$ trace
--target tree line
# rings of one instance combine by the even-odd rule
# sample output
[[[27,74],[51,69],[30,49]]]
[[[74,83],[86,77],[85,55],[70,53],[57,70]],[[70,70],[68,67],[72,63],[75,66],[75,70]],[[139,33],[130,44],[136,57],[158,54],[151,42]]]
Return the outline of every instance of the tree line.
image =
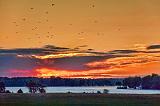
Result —
[[[46,90],[43,88],[47,87],[42,84],[38,82],[34,81],[31,80],[31,81],[26,82],[26,86],[28,89],[30,94],[31,93],[46,93]],[[0,82],[0,93],[12,93],[8,90],[6,90],[6,87],[4,82]],[[109,92],[106,88],[105,90],[104,88],[103,93],[107,94]],[[19,93],[23,93],[22,89],[20,89],[16,92]],[[102,91],[97,91],[98,94],[102,93],[100,92]],[[66,93],[72,93],[70,91]],[[84,91],[83,93],[85,93]]]
[[[62,86],[114,86],[118,83],[116,82],[122,82],[123,80],[124,79],[109,78],[93,79],[86,79],[78,78],[80,79],[72,78],[73,79],[68,78],[52,77],[48,78],[44,78],[28,77],[18,77],[12,78],[4,77],[0,77],[0,93],[12,93],[8,90],[6,90],[6,87],[27,87],[29,91],[29,93],[46,93],[45,89],[44,89],[45,87]],[[19,93],[23,93],[22,89],[20,89],[16,92]],[[109,92],[106,90],[104,90],[104,93]]]
[[[138,89],[136,88],[145,89],[151,89],[160,90],[160,76],[157,74],[151,74],[153,75],[149,75],[142,77],[136,77],[138,76],[133,77],[129,77],[124,79],[122,85],[125,86],[130,87],[128,88]]]
[[[123,80],[124,79],[114,78],[109,78],[93,79],[89,79],[77,78],[79,79],[75,78],[64,78],[56,77],[44,78],[28,77],[18,77],[10,78],[4,77],[0,77],[0,81],[5,83],[6,87],[25,87],[27,82],[31,81],[38,82],[38,83],[48,87],[59,86],[112,86],[116,85],[116,82],[122,82]]]

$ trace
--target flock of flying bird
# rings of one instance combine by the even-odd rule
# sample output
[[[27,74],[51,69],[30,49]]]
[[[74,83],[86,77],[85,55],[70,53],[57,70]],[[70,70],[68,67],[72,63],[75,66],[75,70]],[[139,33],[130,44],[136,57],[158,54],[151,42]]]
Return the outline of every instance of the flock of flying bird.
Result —
[[[47,38],[53,38],[54,36],[53,34],[50,34],[49,30],[47,33],[48,35],[46,35]],[[38,27],[37,26],[35,26],[31,28],[32,31],[38,30]],[[15,21],[12,23],[15,24],[15,27],[19,27],[20,25],[18,25],[18,22]],[[22,18],[22,21],[26,22],[27,21],[27,18]],[[36,9],[32,7],[30,8],[31,11],[34,11]],[[39,36],[39,34],[34,34],[37,35],[37,38],[39,38],[40,40],[41,36]],[[52,8],[55,5],[54,3],[51,4]],[[17,34],[21,33],[18,31],[15,32]],[[48,14],[49,12],[47,11],[45,12],[45,14]],[[41,23],[41,21],[37,21],[37,23]],[[28,40],[31,40],[31,38],[29,37]],[[45,21],[48,22],[48,19]],[[52,26],[50,28],[52,28]],[[8,37],[6,37],[7,39]],[[40,41],[39,43],[41,43]],[[53,2],[53,1],[52,1]],[[50,35],[49,35],[50,34]]]
[[[46,38],[50,39],[54,38],[55,34],[51,33],[53,32],[48,31],[47,33],[46,31],[46,36],[45,34]],[[39,27],[35,26],[30,29],[33,31],[35,31],[39,29],[37,28]],[[76,34],[80,36],[82,35],[86,32],[82,31]],[[18,22],[13,22],[17,28],[18,27],[21,25],[18,25]],[[36,35],[39,40],[41,38],[40,34],[36,34],[38,33],[34,34]],[[88,7],[90,8],[95,8],[95,5],[93,4]],[[27,20],[27,18],[22,18],[22,21],[26,22]],[[102,33],[98,32],[97,35],[99,36],[100,35],[104,35],[104,33]],[[53,7],[56,5],[53,3],[53,0],[50,6]],[[32,7],[30,9],[32,12],[36,9]],[[93,23],[96,23],[94,24],[98,23],[98,20],[94,20]],[[17,31],[14,33],[18,34],[21,33]],[[47,12],[46,10],[45,14],[49,14],[48,10]],[[44,21],[48,22],[50,20],[47,19]],[[72,26],[74,24],[71,23],[68,25]],[[37,21],[37,23],[41,23],[41,21]],[[28,39],[29,40],[31,40],[30,36]],[[52,26],[50,26],[50,29],[52,29]],[[41,43],[40,40],[39,43]]]

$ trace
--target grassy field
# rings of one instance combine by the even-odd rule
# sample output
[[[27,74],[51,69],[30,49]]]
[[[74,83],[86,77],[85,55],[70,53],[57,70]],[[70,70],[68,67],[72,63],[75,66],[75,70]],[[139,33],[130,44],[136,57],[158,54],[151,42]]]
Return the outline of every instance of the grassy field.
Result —
[[[0,94],[0,106],[160,106],[160,95],[130,95],[106,94]]]

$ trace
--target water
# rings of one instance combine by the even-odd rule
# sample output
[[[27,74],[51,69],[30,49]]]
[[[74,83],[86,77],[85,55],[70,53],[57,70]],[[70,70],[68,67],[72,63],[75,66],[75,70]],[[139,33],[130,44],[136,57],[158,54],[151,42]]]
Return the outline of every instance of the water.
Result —
[[[114,86],[108,86],[98,87],[100,86],[96,87],[94,86],[92,87],[47,87],[45,88],[47,93],[64,93],[68,92],[77,93],[84,93],[82,92],[91,93],[96,93],[98,91],[103,92],[104,89],[108,89],[110,94],[160,94],[160,90],[140,90],[136,89],[138,90],[132,89],[116,89],[116,87]],[[28,93],[28,88],[24,87],[6,87],[6,90],[10,90],[12,92],[16,93],[18,89],[22,88],[20,89],[22,89],[24,93]]]

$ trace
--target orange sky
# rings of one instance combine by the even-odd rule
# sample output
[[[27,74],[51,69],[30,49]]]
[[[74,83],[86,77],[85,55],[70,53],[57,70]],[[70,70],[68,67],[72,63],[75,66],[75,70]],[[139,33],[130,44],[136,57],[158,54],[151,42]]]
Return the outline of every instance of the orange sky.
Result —
[[[159,44],[160,34],[159,28],[160,28],[160,0],[0,0],[0,21],[1,25],[0,32],[0,48],[9,50],[9,54],[11,49],[20,48],[40,48],[45,45],[54,45],[62,47],[66,47],[72,49],[78,48],[78,51],[71,50],[63,52],[57,52],[59,53],[52,52],[46,55],[42,53],[32,54],[15,53],[18,58],[24,58],[39,59],[42,63],[44,67],[35,67],[31,65],[31,68],[24,70],[29,70],[32,72],[22,71],[25,69],[10,65],[9,68],[14,67],[12,72],[27,72],[26,75],[46,76],[51,75],[59,76],[84,77],[92,78],[107,77],[120,77],[134,75],[140,75],[154,73],[159,73],[160,68],[159,64],[159,57],[160,53],[153,50],[148,50],[147,47],[154,44]],[[116,55],[123,55],[122,57],[118,56],[115,58],[108,58],[108,56],[100,57],[102,56],[100,54],[88,53],[87,49],[93,49],[94,52],[106,53],[114,55],[108,51],[123,49],[128,50],[135,50],[139,53],[116,53]],[[0,65],[2,66],[2,62],[7,61],[5,62],[21,61],[19,60],[9,60],[4,54],[8,54],[0,51]],[[3,64],[2,72],[1,76],[6,75],[5,71],[7,66],[6,64]],[[53,63],[57,57],[60,64],[66,68],[61,69],[58,63],[53,64]],[[66,62],[66,57],[69,61],[73,59],[74,63],[70,63]],[[71,69],[68,67],[72,64],[76,65]],[[90,56],[96,60],[88,59],[87,56]],[[47,64],[43,61],[47,61],[51,59]],[[73,70],[79,68],[79,72]],[[75,58],[78,56],[82,58],[79,59]],[[160,47],[155,49],[159,51]],[[155,53],[147,53],[150,51]],[[59,71],[63,71],[60,75]],[[19,73],[19,77],[23,74]],[[100,56],[99,57],[95,59],[96,56]]]
[[[88,45],[88,47],[98,50],[110,50],[122,48],[129,48],[136,44],[148,44],[159,43],[160,35],[159,29],[160,25],[159,19],[160,19],[160,0],[66,0],[16,0],[0,0],[0,15],[1,19],[0,21],[1,25],[0,32],[0,46],[7,48],[32,47],[40,47],[47,44],[54,44],[54,45],[71,47],[71,48],[82,45]],[[96,45],[100,43],[102,45]],[[54,35],[53,37],[50,35]],[[54,4],[54,6],[51,5]]]

